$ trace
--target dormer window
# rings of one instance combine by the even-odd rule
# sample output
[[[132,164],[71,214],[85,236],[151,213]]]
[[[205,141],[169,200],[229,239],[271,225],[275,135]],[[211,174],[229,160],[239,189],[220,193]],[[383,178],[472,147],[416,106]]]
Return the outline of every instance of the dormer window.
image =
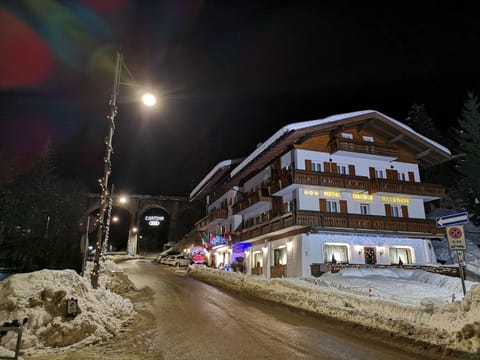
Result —
[[[345,139],[353,140],[353,134],[349,133],[343,133],[342,131],[342,138]]]
[[[370,136],[363,136],[363,141],[368,142],[374,142],[374,137]]]

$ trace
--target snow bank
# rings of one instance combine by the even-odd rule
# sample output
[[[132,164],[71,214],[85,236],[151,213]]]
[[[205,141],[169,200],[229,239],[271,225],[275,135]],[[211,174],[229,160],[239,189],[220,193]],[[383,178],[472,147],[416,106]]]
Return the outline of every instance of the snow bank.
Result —
[[[348,269],[336,274],[326,274],[317,279],[269,279],[259,276],[253,276],[204,268],[196,268],[189,272],[190,275],[209,284],[238,292],[250,294],[260,298],[280,303],[291,307],[384,331],[390,334],[414,341],[427,344],[444,350],[466,352],[472,354],[480,354],[480,284],[468,284],[469,290],[462,301],[447,301],[450,288],[428,283],[438,281],[438,276],[443,277],[444,284],[461,280],[434,274],[424,274],[424,272],[396,271],[390,275],[396,280],[386,278],[384,273],[374,275],[398,290],[391,290],[393,297],[399,293],[398,289],[404,286],[404,291],[411,291],[408,284],[419,282],[421,287],[426,288],[421,294],[428,297],[415,297],[413,293],[405,294],[416,300],[416,305],[411,305],[383,298],[369,291],[369,284],[359,286],[358,280],[374,282],[363,274]],[[431,296],[436,293],[429,287],[443,288],[443,298],[440,302]],[[357,288],[349,286],[348,282],[339,281],[340,276],[351,279],[355,276]],[[381,282],[375,281],[375,286],[381,290]],[[333,276],[338,281],[330,281],[334,286],[329,285],[329,280]],[[417,280],[411,281],[415,276]],[[403,277],[405,282],[401,283]]]
[[[106,289],[93,289],[87,279],[80,276],[73,270],[43,270],[35,272],[13,275],[0,282],[0,325],[15,320],[22,321],[25,317],[29,321],[23,326],[22,345],[22,352],[29,355],[41,349],[70,346],[74,344],[84,346],[102,341],[112,337],[133,318],[135,312],[131,301]],[[15,332],[10,331],[0,338],[0,356],[12,356],[12,352],[15,348],[17,336]],[[67,300],[72,298],[78,301],[78,314],[74,317],[67,317]]]

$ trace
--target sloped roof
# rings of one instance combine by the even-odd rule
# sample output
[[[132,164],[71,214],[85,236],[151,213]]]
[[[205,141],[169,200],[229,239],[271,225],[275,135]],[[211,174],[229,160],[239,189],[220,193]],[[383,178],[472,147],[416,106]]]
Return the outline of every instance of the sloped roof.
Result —
[[[375,110],[365,110],[354,112],[334,115],[321,119],[289,124],[283,127],[258,147],[237,166],[231,171],[231,176],[238,183],[251,172],[252,168],[261,169],[270,163],[274,158],[288,150],[291,145],[301,141],[305,137],[329,132],[347,126],[355,126],[378,134],[394,143],[408,147],[415,153],[421,166],[428,167],[448,160],[451,155],[449,149],[426,137],[416,132],[408,126]]]

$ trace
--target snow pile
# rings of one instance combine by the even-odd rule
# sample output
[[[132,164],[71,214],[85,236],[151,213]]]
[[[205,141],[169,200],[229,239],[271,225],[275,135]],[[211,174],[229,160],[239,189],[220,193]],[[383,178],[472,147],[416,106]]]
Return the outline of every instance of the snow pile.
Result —
[[[467,293],[462,301],[454,300],[463,298],[461,280],[417,270],[405,270],[399,269],[389,273],[384,270],[343,270],[336,274],[324,274],[320,278],[298,279],[287,278],[281,279],[269,279],[259,276],[253,276],[204,268],[197,268],[190,271],[189,275],[212,285],[252,295],[299,309],[380,330],[387,332],[391,336],[395,336],[450,351],[466,352],[472,354],[480,354],[480,284],[467,282]]]
[[[36,272],[13,275],[0,282],[0,325],[16,320],[22,322],[25,318],[29,319],[23,327],[22,342],[22,352],[29,356],[41,349],[46,349],[58,347],[66,347],[74,344],[84,346],[96,343],[112,337],[122,329],[133,317],[135,312],[131,301],[106,289],[93,289],[88,280],[80,276],[74,270],[42,270]],[[17,339],[17,332],[10,331],[0,337],[0,356],[13,356]],[[67,300],[74,298],[78,303],[78,313],[75,317],[67,316]]]

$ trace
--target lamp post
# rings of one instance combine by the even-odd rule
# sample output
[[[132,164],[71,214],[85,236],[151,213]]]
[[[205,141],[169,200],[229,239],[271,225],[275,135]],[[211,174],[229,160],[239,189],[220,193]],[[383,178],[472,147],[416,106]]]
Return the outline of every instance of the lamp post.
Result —
[[[128,71],[123,60],[123,55],[117,51],[116,61],[113,84],[112,93],[109,103],[109,114],[107,115],[108,123],[108,133],[105,139],[104,173],[102,178],[99,182],[101,190],[100,208],[98,222],[98,227],[93,269],[91,273],[91,283],[93,288],[98,288],[98,283],[100,264],[100,256],[103,255],[103,248],[105,236],[109,226],[105,224],[105,217],[109,203],[109,195],[108,185],[111,172],[111,155],[113,151],[112,141],[115,130],[115,118],[117,114],[117,98],[119,94],[120,85],[135,86],[140,86],[134,82],[132,83],[125,83],[121,81],[122,70],[124,66],[128,73]],[[155,105],[156,101],[155,97],[151,94],[144,94],[142,98],[143,103],[147,106],[151,106]]]

